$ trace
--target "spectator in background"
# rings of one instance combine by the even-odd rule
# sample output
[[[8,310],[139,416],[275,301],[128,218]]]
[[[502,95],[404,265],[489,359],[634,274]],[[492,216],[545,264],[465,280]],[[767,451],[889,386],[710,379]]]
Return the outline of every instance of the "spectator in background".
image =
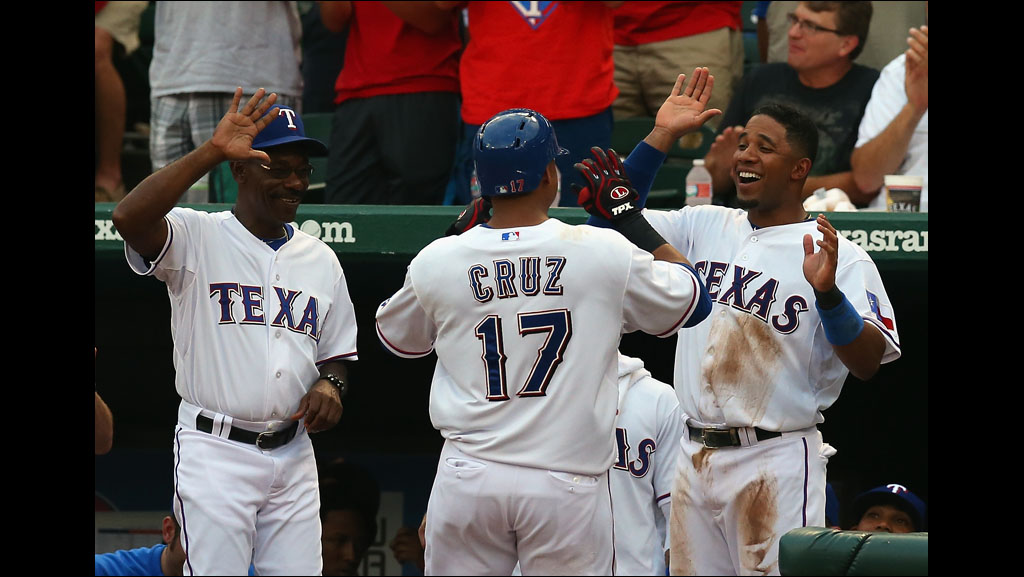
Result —
[[[301,65],[303,82],[302,114],[334,112],[335,106],[335,83],[343,65],[347,35],[347,31],[336,33],[329,31],[323,24],[319,2],[305,0],[297,2],[302,26],[302,61]]]
[[[342,460],[338,460],[319,468],[320,486],[320,515],[322,527],[323,576],[360,575],[358,569],[377,534],[377,518],[380,502],[380,491],[377,483],[367,470],[357,465]]]
[[[870,23],[871,34],[863,44],[863,49],[857,60],[859,64],[879,70],[905,50],[904,38],[907,30],[925,20],[927,3],[923,1],[885,1],[873,3],[873,11]],[[759,43],[763,42],[767,47],[765,62],[786,62],[788,57],[788,37],[787,32],[790,27],[787,15],[796,9],[799,1],[783,1],[758,2],[759,7],[754,12],[760,15],[759,10],[764,10],[764,17],[760,19],[758,29]],[[760,25],[762,21],[766,24],[762,30]]]
[[[715,88],[707,107],[726,110],[734,89],[742,79],[744,60],[741,14],[742,2],[701,2],[653,1],[649,2],[626,2],[614,12],[614,47],[615,83],[620,92],[613,105],[615,119],[643,116],[654,117],[664,101],[664,95],[670,93],[680,72],[706,66],[715,73]],[[717,128],[719,118],[714,118],[707,123],[712,128]]]
[[[124,59],[140,46],[139,31],[141,16],[148,5],[148,1],[120,1],[116,2],[96,1],[95,6],[95,101],[96,142],[95,202],[119,202],[126,194],[121,167],[121,156],[125,129],[127,104],[125,86],[115,66],[115,59]]]
[[[95,576],[183,576],[186,554],[180,542],[180,526],[174,515],[164,516],[162,523],[162,536],[163,542],[152,547],[144,547],[95,555]]]
[[[812,120],[819,130],[818,156],[804,185],[804,196],[809,196],[818,188],[840,188],[852,198],[863,192],[858,189],[850,167],[850,157],[857,139],[857,130],[878,74],[876,70],[854,63],[868,34],[873,3],[860,1],[824,2],[800,2],[790,17],[788,62],[763,64],[748,72],[723,117],[718,135],[705,158],[707,168],[713,176],[714,204],[736,207],[735,185],[730,174],[733,154],[737,149],[740,133],[754,109],[769,103],[780,103],[794,108]]]
[[[111,450],[113,441],[113,420],[112,413],[107,405],[97,392],[99,391],[95,391],[95,454],[99,455],[108,453]],[[94,360],[98,350],[94,346]]]
[[[900,484],[892,483],[874,488],[861,494],[855,499],[852,507],[853,517],[858,521],[849,529],[859,531],[901,533],[920,532],[927,531],[927,506],[919,497]]]
[[[436,5],[451,11],[466,9],[469,39],[460,63],[460,79],[462,99],[463,140],[472,141],[480,125],[500,111],[516,108],[531,108],[549,119],[557,132],[560,145],[572,152],[556,159],[560,180],[559,206],[577,206],[576,194],[571,189],[572,182],[585,187],[582,177],[572,166],[587,157],[592,146],[609,148],[613,122],[612,104],[619,93],[614,82],[614,28],[612,9],[622,5],[621,1],[591,2],[535,2],[437,1]],[[470,184],[474,170],[467,146],[465,158],[456,159],[452,199],[445,199],[452,204],[468,204],[472,199]]]
[[[236,86],[264,88],[268,94],[277,93],[276,105],[288,107],[301,112],[302,80],[300,66],[300,44],[301,26],[295,2],[211,2],[161,1],[156,3],[154,26],[155,44],[150,68],[151,110],[150,155],[154,172],[189,153],[211,138],[218,123],[229,109]],[[221,163],[197,181],[179,201],[186,203],[234,202],[238,189],[226,163]],[[245,93],[243,102],[253,94]]]
[[[910,28],[909,48],[883,69],[875,85],[859,128],[858,139],[851,158],[852,171],[862,195],[850,197],[856,205],[876,210],[886,210],[886,197],[879,193],[886,174],[920,175],[924,177],[920,201],[920,212],[928,212],[928,27]]]
[[[332,123],[324,202],[334,204],[441,205],[454,157],[458,134],[459,52],[462,46],[457,17],[427,2],[360,2],[334,1],[321,3],[322,23],[333,32],[348,32],[344,63],[335,85],[337,106]]]

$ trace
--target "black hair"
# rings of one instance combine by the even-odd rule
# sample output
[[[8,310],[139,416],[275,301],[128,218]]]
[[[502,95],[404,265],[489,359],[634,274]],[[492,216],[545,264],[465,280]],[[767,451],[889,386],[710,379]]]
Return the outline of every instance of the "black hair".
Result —
[[[363,467],[347,462],[334,462],[319,468],[320,486],[320,515],[322,521],[330,511],[354,511],[362,517],[367,534],[371,541],[376,538],[377,528],[376,519],[380,504],[380,489],[375,479]]]
[[[786,129],[786,140],[800,157],[807,157],[813,165],[817,154],[819,137],[817,127],[811,119],[791,106],[779,103],[769,103],[754,110],[751,116],[764,115],[774,119]]]

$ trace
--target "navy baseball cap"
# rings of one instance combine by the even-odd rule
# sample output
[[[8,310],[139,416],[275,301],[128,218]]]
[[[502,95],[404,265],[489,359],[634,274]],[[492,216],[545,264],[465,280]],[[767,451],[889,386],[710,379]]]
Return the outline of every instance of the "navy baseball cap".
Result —
[[[853,504],[854,514],[853,519],[858,523],[869,507],[876,505],[891,505],[903,511],[910,516],[914,526],[914,531],[927,531],[927,506],[920,498],[908,490],[905,486],[895,483],[891,483],[886,485],[874,488],[861,494],[856,497]]]
[[[308,156],[327,156],[327,148],[325,144],[318,140],[306,136],[302,120],[298,113],[288,106],[276,105],[279,116],[254,137],[252,149],[264,150],[273,147],[294,142],[300,142]],[[271,112],[276,107],[271,107]]]

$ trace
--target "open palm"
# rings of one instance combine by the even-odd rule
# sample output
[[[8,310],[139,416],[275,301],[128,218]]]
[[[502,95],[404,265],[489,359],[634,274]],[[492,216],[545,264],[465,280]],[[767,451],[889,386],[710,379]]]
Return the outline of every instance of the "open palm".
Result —
[[[720,109],[706,109],[707,105],[712,93],[714,78],[707,67],[697,67],[694,72],[684,90],[683,84],[686,79],[686,74],[680,74],[669,96],[660,108],[656,116],[655,123],[656,128],[663,128],[672,134],[681,135],[695,131],[711,118],[722,113]]]
[[[269,161],[269,157],[265,152],[251,149],[255,136],[276,117],[265,113],[277,99],[277,93],[272,93],[261,103],[266,90],[260,88],[240,110],[239,108],[242,92],[242,88],[237,88],[231,105],[228,111],[218,124],[211,140],[212,144],[223,151],[228,160],[253,160]]]

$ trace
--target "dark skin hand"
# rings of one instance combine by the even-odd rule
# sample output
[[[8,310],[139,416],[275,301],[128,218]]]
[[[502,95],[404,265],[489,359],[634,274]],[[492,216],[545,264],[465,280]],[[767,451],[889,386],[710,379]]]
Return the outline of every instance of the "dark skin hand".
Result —
[[[390,546],[397,561],[404,564],[411,563],[417,566],[422,571],[425,565],[424,558],[424,550],[421,544],[417,531],[407,527],[400,527],[394,539],[391,541]]]
[[[803,245],[804,253],[803,270],[806,279],[818,292],[828,292],[834,287],[838,258],[838,233],[825,215],[821,214],[817,218],[817,228],[823,235],[823,239],[815,242],[809,234],[803,236]],[[884,337],[876,326],[865,321],[864,327],[859,336],[852,342],[846,345],[833,347],[838,357],[856,378],[867,381],[877,372],[886,347]],[[821,248],[815,253],[815,244]]]
[[[301,400],[298,409],[289,419],[294,421],[304,419],[303,425],[309,433],[316,433],[327,430],[335,426],[339,421],[343,411],[343,407],[339,393],[336,387],[326,380],[319,379]],[[333,374],[339,376],[343,381],[347,380],[347,370],[342,361],[324,364],[320,369],[320,375]]]

